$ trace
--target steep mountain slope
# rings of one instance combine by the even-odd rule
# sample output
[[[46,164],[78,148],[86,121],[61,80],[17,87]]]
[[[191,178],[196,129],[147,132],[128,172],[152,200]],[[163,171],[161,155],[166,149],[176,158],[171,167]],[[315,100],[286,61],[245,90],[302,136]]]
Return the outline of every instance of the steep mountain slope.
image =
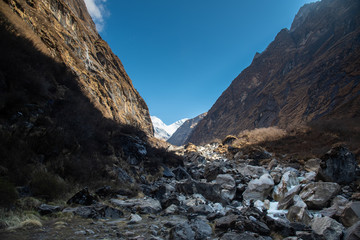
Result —
[[[16,189],[25,189],[25,193],[18,191],[20,196],[33,196],[48,200],[63,198],[76,188],[87,186],[91,188],[103,187],[105,183],[113,185],[118,189],[122,189],[128,194],[137,194],[139,182],[152,181],[160,176],[161,164],[182,164],[181,160],[162,149],[155,147],[151,120],[145,103],[132,85],[119,59],[113,54],[108,46],[99,36],[83,2],[79,0],[6,1],[0,0],[0,193],[1,197],[0,206],[12,204],[17,195]]]
[[[167,125],[159,118],[155,116],[151,116],[151,119],[153,123],[154,131],[154,135],[155,137],[166,141],[167,140],[171,137],[178,128],[186,121],[187,121],[187,118],[182,119],[177,121],[176,122],[169,125]]]
[[[204,113],[192,119],[189,119],[182,124],[176,131],[167,141],[168,142],[174,145],[179,146],[183,145],[187,143],[187,140],[190,135],[195,128],[198,123],[205,117],[207,113]]]
[[[240,74],[223,93],[209,111],[207,116],[200,122],[188,140],[197,144],[208,142],[217,138],[223,139],[228,134],[238,134],[241,130],[272,126],[288,127],[320,119],[330,118],[334,119],[360,117],[360,87],[360,2],[356,0],[325,0],[303,6],[296,16],[290,30],[286,29],[281,30],[273,41],[262,54],[256,54],[251,65]]]
[[[85,4],[82,0],[44,0],[40,1],[22,0],[4,0],[0,2],[1,12],[8,21],[13,24],[19,33],[34,41],[37,47],[45,54],[52,57],[58,61],[66,64],[78,77],[78,83],[82,91],[90,100],[95,107],[100,110],[105,117],[116,121],[123,124],[129,124],[140,128],[151,135],[152,133],[152,127],[147,105],[135,89],[120,60],[113,53],[106,42],[100,37],[90,16],[87,11]]]

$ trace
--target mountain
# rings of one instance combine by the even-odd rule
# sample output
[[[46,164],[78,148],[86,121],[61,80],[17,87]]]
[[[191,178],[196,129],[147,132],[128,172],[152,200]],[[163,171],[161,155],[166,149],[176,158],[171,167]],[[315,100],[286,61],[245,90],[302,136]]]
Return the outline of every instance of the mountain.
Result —
[[[138,127],[152,136],[152,127],[149,112],[146,104],[132,84],[131,80],[127,74],[120,60],[112,51],[108,45],[97,32],[95,25],[87,11],[85,3],[81,0],[57,0],[27,1],[23,0],[9,1],[4,0],[0,3],[2,16],[16,29],[17,33],[33,41],[36,46],[41,52],[57,61],[65,64],[77,77],[77,83],[84,94],[91,102],[106,118],[111,119],[119,123],[132,125]]]
[[[250,66],[240,73],[218,99],[209,111],[207,116],[199,123],[189,138],[189,141],[198,144],[209,142],[217,138],[222,139],[228,134],[237,135],[241,130],[273,126],[284,128],[315,121],[327,119],[335,119],[358,118],[360,114],[360,29],[360,2],[356,0],[324,0],[304,5],[297,14],[293,22],[290,30],[284,29],[280,31],[264,52],[256,54]]]
[[[152,119],[154,129],[154,133],[155,137],[166,141],[167,140],[171,137],[176,130],[188,119],[186,118],[182,119],[175,122],[170,125],[166,125],[162,120],[155,116],[151,116],[151,121]]]
[[[25,194],[48,200],[62,198],[79,187],[97,188],[106,183],[113,184],[127,193],[136,195],[140,189],[134,186],[144,178],[151,179],[161,171],[161,164],[179,164],[179,159],[162,149],[155,147],[157,141],[153,141],[153,128],[148,109],[146,104],[134,87],[121,62],[108,45],[99,35],[83,1],[79,0],[0,0],[0,7],[0,193],[6,197],[0,200],[0,207],[5,203],[12,205],[18,195],[15,188],[27,190]]]
[[[195,128],[201,119],[202,120],[207,114],[208,113],[204,113],[192,119],[189,119],[182,124],[176,131],[167,141],[168,142],[171,144],[178,146],[184,145],[184,144],[188,143],[187,139]]]

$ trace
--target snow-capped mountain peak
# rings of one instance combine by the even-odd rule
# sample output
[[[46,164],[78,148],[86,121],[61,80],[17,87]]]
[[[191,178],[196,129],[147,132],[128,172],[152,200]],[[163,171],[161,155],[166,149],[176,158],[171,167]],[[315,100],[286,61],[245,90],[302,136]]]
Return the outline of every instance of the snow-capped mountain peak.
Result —
[[[187,118],[186,118],[179,120],[175,122],[170,125],[166,125],[161,119],[155,116],[151,116],[151,119],[153,124],[155,136],[157,138],[165,140],[165,141],[170,138],[175,131],[187,120],[189,119]]]

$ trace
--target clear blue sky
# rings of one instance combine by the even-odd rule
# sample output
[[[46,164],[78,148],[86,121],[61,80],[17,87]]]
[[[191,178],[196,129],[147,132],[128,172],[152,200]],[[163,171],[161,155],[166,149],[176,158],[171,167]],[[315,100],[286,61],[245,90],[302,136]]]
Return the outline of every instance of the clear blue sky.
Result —
[[[301,6],[315,0],[86,0],[89,9],[89,2],[95,4],[94,9],[89,10],[93,16],[97,14],[95,21],[100,29],[100,34],[108,43],[114,52],[121,60],[135,87],[146,102],[152,115],[159,117],[167,124],[171,123],[183,118],[191,118],[209,110],[221,94],[238,74],[250,64],[256,52],[262,52],[282,28],[290,28],[293,18]]]

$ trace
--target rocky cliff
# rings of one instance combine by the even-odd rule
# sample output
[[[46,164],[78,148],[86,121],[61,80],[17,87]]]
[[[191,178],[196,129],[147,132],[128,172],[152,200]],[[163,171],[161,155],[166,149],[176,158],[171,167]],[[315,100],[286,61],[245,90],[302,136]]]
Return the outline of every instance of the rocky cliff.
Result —
[[[114,120],[119,123],[131,125],[138,127],[152,136],[153,131],[147,105],[133,86],[131,81],[118,57],[113,53],[107,43],[100,37],[83,1],[79,0],[43,0],[39,1],[27,0],[4,0],[0,2],[1,9],[1,13],[12,24],[19,34],[33,41],[37,47],[45,54],[60,62],[62,62],[74,72],[77,77],[78,84],[83,92],[90,100],[93,105],[107,118]]]
[[[281,30],[264,52],[256,54],[251,65],[240,73],[223,93],[209,111],[207,116],[200,122],[188,140],[197,144],[208,142],[216,138],[222,139],[229,134],[236,134],[245,129],[273,126],[287,127],[322,119],[359,118],[360,86],[360,2],[356,0],[324,0],[303,6],[296,16],[290,30],[286,29]]]
[[[207,113],[204,113],[192,119],[189,119],[182,124],[176,131],[167,141],[168,142],[171,144],[178,146],[179,146],[183,145],[187,143],[187,140],[190,135],[200,121],[201,120],[205,117]]]

